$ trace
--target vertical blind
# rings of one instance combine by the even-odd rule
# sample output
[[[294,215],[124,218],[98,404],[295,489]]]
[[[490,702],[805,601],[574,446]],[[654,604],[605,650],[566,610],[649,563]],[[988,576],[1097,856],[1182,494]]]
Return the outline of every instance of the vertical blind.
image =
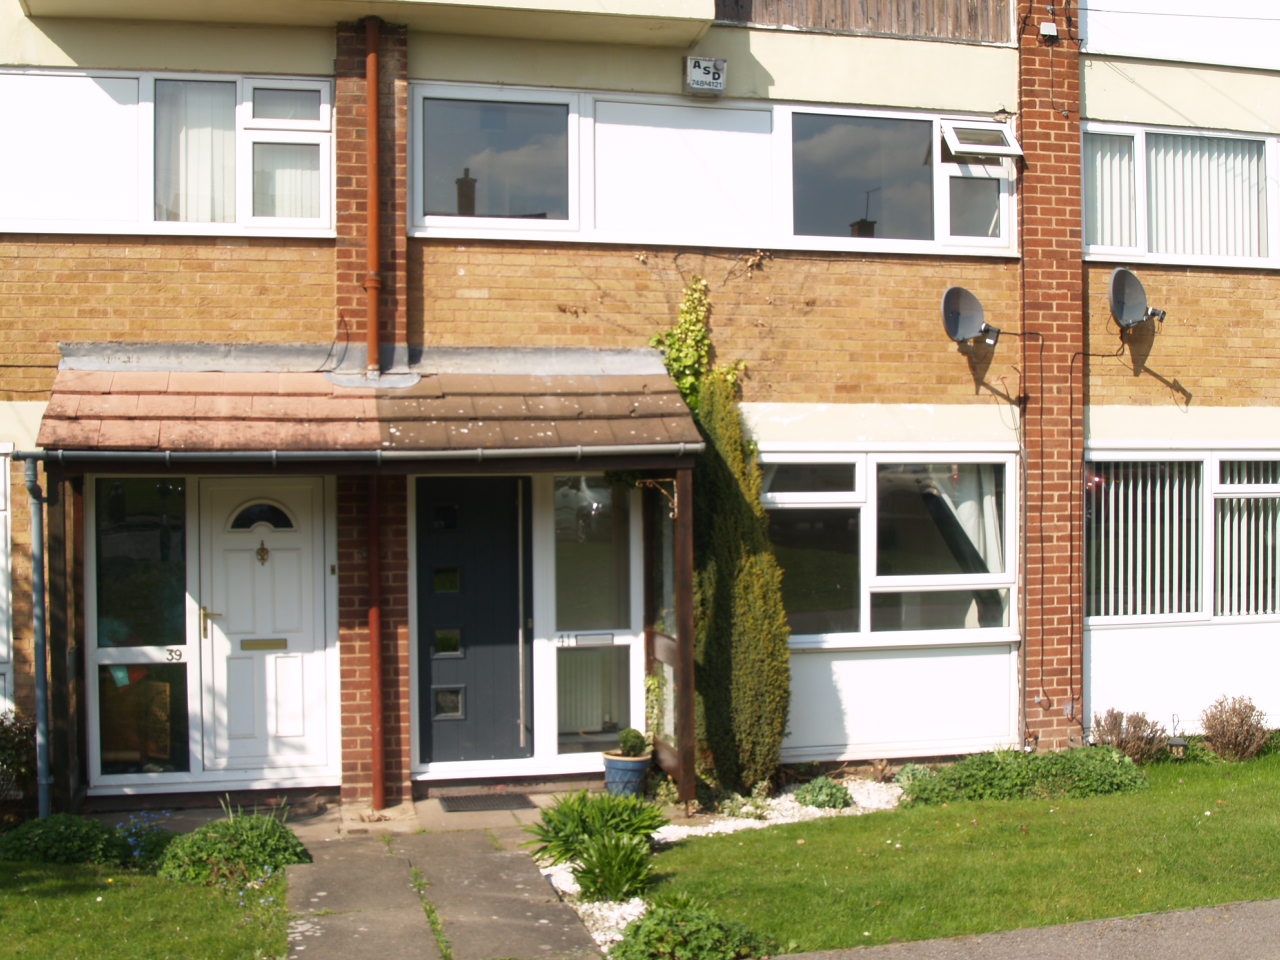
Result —
[[[1265,147],[1264,141],[1217,137],[1147,132],[1140,135],[1145,155],[1146,190],[1144,208],[1139,206],[1135,164],[1137,138],[1133,135],[1090,133],[1084,139],[1084,213],[1086,245],[1140,249],[1139,224],[1145,224],[1148,251],[1165,254],[1230,257],[1264,257],[1268,255]]]
[[[1148,224],[1151,251],[1163,253],[1258,257],[1267,255],[1265,208],[1265,177],[1264,144],[1259,141],[1150,133],[1146,138],[1148,173]]]
[[[1113,462],[1088,464],[1086,523],[1086,616],[1134,616],[1190,613],[1199,609],[1203,573],[1201,508],[1202,466],[1199,461],[1180,462]]]
[[[1088,134],[1084,142],[1084,184],[1086,244],[1125,247],[1137,247],[1136,210],[1134,176],[1134,139],[1130,136],[1102,134]]]

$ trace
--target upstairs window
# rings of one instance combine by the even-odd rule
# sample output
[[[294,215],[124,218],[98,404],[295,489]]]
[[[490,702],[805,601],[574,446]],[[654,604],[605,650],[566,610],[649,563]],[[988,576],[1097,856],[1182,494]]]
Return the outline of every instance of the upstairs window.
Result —
[[[1275,143],[1259,138],[1148,130],[1092,125],[1084,138],[1084,216],[1086,253],[1189,263],[1264,262],[1272,257],[1267,194],[1268,158],[1275,150]]]
[[[741,101],[692,104],[686,99],[439,83],[415,87],[411,163],[415,186],[412,231],[418,235],[482,239],[556,237],[581,241],[803,249],[1016,254],[1012,203],[1018,145],[1007,125],[984,120]]]
[[[0,230],[200,234],[268,233],[278,235],[332,234],[332,95],[329,81],[277,78],[136,74],[74,75],[0,72],[0,119],[10,129],[29,131],[22,150],[0,154]],[[78,162],[86,142],[93,143],[93,164]]]

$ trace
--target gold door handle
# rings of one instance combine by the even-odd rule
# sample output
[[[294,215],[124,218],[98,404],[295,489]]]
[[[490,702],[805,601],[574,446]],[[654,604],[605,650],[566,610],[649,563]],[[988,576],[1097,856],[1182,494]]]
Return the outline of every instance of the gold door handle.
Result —
[[[209,622],[212,618],[224,616],[221,613],[209,611],[207,607],[202,605],[200,608],[200,627],[201,637],[206,640],[209,636]]]

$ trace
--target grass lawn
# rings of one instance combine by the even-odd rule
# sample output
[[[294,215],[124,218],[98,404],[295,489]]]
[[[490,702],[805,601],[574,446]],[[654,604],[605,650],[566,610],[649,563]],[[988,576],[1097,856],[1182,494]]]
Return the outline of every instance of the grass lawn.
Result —
[[[654,892],[685,892],[703,901],[724,918],[737,919],[791,951],[807,951],[986,932],[1280,896],[1280,857],[1276,857],[1276,839],[1280,834],[1280,755],[1238,764],[1162,764],[1149,768],[1150,790],[1082,800],[979,802],[907,808],[687,840],[658,855],[654,867],[661,884]]]
[[[117,868],[0,862],[0,958],[57,958],[61,960],[252,960],[285,955],[288,919],[282,878],[262,888],[230,892],[166,880]]]

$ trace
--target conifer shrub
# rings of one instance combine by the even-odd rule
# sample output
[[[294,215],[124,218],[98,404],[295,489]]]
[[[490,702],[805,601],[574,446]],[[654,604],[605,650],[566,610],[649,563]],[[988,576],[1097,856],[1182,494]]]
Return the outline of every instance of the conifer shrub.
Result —
[[[790,700],[789,628],[782,600],[782,572],[773,553],[762,504],[760,472],[738,408],[740,363],[716,365],[709,324],[711,308],[706,281],[695,276],[685,288],[677,321],[670,330],[652,339],[696,420],[707,444],[694,469],[695,576],[694,580],[698,760],[723,789],[742,794],[775,775],[779,762]]]

